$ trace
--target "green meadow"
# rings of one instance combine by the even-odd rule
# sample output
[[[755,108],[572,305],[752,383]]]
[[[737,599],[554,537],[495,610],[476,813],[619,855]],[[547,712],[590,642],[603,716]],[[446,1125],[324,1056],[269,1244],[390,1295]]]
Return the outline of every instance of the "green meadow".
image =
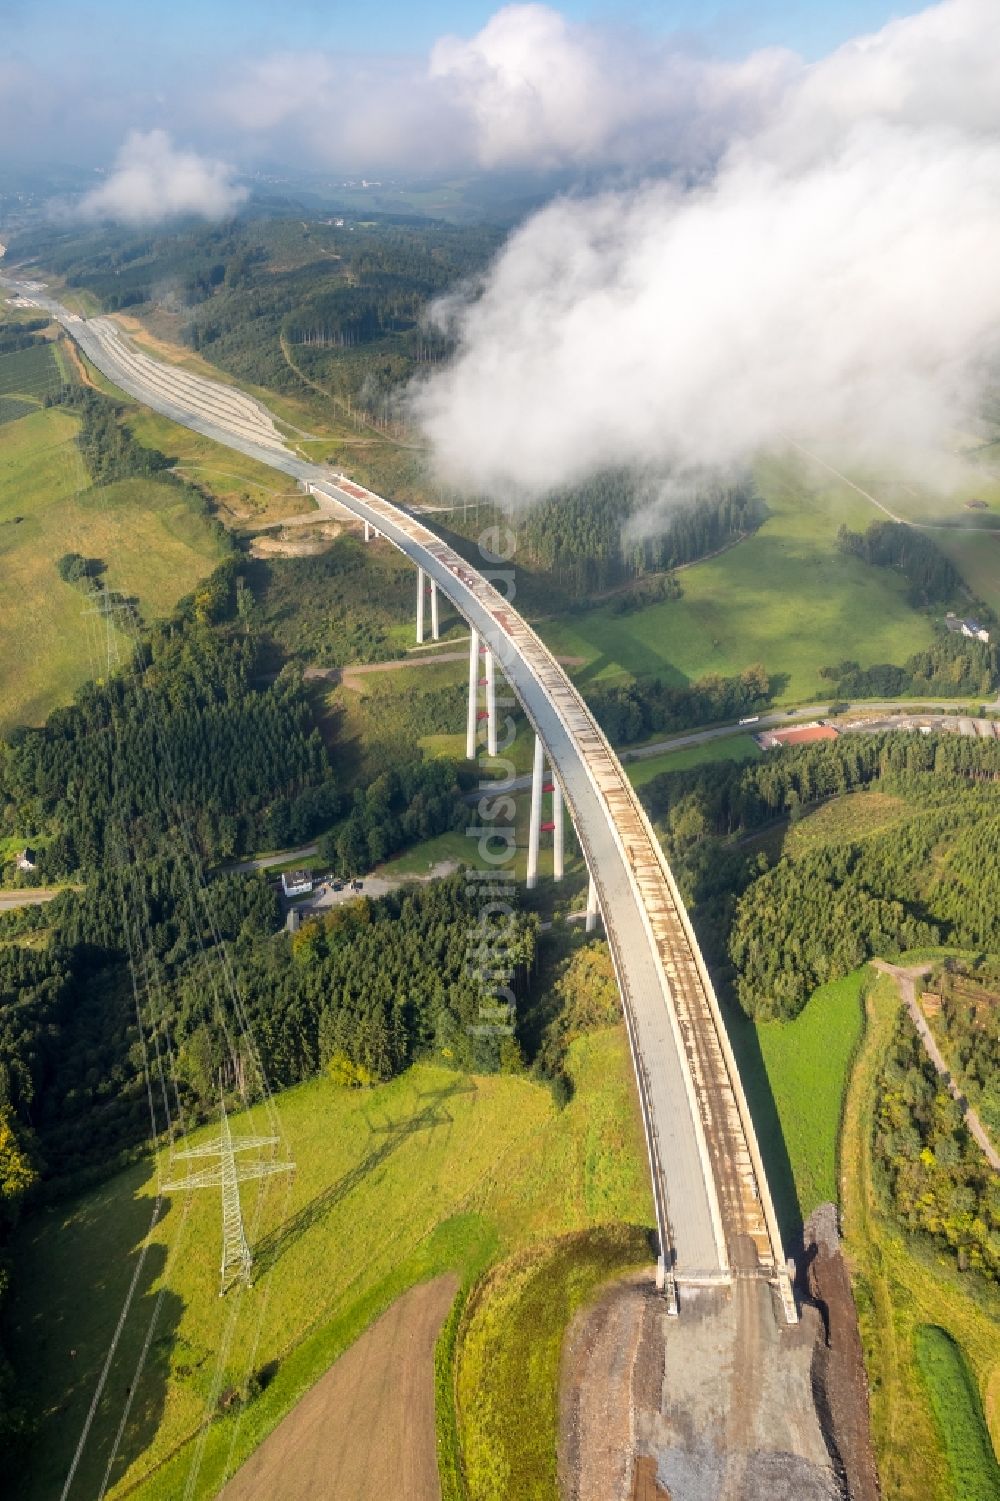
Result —
[[[726,760],[740,761],[758,759],[763,754],[750,733],[722,737],[693,746],[683,747],[674,751],[665,751],[659,755],[640,759],[629,757],[626,762],[627,774],[634,787],[640,788],[661,773],[685,769],[698,765]]]
[[[322,1075],[277,1097],[282,1138],[296,1172],[243,1188],[243,1209],[255,1252],[254,1289],[219,1297],[220,1208],[216,1192],[170,1193],[158,1223],[148,1231],[156,1190],[156,1165],[148,1158],[76,1202],[44,1208],[28,1222],[17,1245],[10,1343],[43,1413],[22,1501],[59,1494],[142,1246],[149,1248],[138,1276],[136,1300],[116,1353],[78,1476],[80,1495],[97,1491],[110,1461],[110,1495],[171,1499],[183,1493],[197,1462],[193,1495],[208,1497],[350,1342],[408,1285],[453,1268],[469,1284],[490,1264],[558,1236],[610,1224],[650,1225],[652,1206],[624,1031],[618,1026],[578,1040],[568,1061],[576,1086],[570,1104],[557,1111],[548,1088],[517,1076],[469,1077],[426,1063],[371,1091],[344,1090]],[[266,1124],[258,1108],[253,1119],[232,1117],[234,1139]],[[246,1406],[223,1400],[263,1371]],[[134,1388],[117,1458],[110,1454],[127,1395]],[[150,1354],[136,1374],[148,1329]],[[158,1164],[165,1177],[172,1171],[164,1151]],[[41,1399],[59,1391],[58,1409]]]
[[[1000,1471],[984,1418],[980,1396],[960,1346],[942,1328],[932,1325],[920,1325],[914,1335],[917,1363],[927,1388],[951,1473],[955,1501],[1000,1501]]]
[[[828,692],[818,669],[850,657],[865,665],[887,661],[900,662],[932,640],[932,623],[908,605],[902,580],[888,570],[876,569],[836,551],[838,526],[864,527],[880,513],[856,493],[800,460],[772,458],[759,462],[756,479],[770,514],[758,532],[726,552],[681,571],[682,596],[622,616],[606,605],[568,619],[545,622],[539,627],[549,647],[561,654],[584,657],[586,665],[572,673],[580,687],[595,681],[659,676],[679,684],[712,673],[730,676],[757,661],[782,678],[778,702],[811,700]]]
[[[60,579],[55,566],[59,557],[71,550],[104,561],[106,587],[138,598],[140,610],[148,619],[164,614],[218,562],[223,552],[217,535],[182,488],[149,479],[134,479],[94,489],[75,443],[79,419],[59,407],[36,411],[0,428],[0,552],[6,585],[0,597],[0,733],[19,723],[37,724],[107,664],[108,634],[104,623],[89,614],[83,592]]]
[[[822,1202],[839,1202],[838,1149],[843,1105],[850,1071],[862,1032],[862,989],[865,971],[857,971],[847,977],[820,987],[794,1021],[760,1023],[755,1032],[789,1163],[799,1210],[803,1221]],[[762,1139],[765,1156],[774,1159],[778,1142]]]

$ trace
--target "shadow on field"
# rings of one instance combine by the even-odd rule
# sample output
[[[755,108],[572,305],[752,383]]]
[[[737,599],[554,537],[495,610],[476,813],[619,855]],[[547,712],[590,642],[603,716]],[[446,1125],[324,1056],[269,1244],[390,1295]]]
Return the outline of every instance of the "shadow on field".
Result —
[[[732,997],[721,998],[726,1024],[751,1113],[780,1227],[785,1254],[794,1256],[801,1245],[803,1217],[783,1132],[755,1028]]]
[[[162,1422],[183,1303],[180,1297],[159,1283],[165,1270],[168,1248],[159,1242],[142,1251],[150,1229],[151,1199],[137,1194],[114,1205],[113,1240],[109,1234],[110,1217],[89,1227],[80,1244],[70,1296],[47,1314],[38,1328],[20,1328],[17,1340],[35,1345],[35,1367],[50,1397],[59,1394],[49,1422],[43,1423],[29,1455],[22,1497],[49,1497],[63,1492],[92,1402],[96,1402],[92,1426],[82,1448],[72,1484],[64,1493],[71,1498],[100,1494],[117,1482],[152,1443]],[[117,1322],[132,1288],[131,1302],[116,1349],[109,1359]],[[79,1205],[73,1216],[72,1234],[93,1211],[88,1203],[81,1216]],[[160,1223],[167,1214],[169,1199],[161,1204]]]
[[[280,1226],[263,1237],[254,1250],[255,1276],[271,1269],[285,1252],[314,1225],[324,1218],[414,1134],[441,1125],[452,1125],[453,1118],[444,1103],[455,1094],[476,1092],[474,1082],[457,1079],[445,1088],[421,1097],[428,1101],[415,1115],[399,1121],[369,1126],[372,1137],[383,1137],[354,1168],[304,1205]]]

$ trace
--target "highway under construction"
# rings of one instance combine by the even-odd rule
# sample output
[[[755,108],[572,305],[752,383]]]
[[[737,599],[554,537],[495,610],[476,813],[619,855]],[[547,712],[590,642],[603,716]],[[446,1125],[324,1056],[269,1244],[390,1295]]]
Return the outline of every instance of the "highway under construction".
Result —
[[[750,1113],[715,992],[669,867],[641,804],[610,745],[578,691],[535,632],[487,577],[447,545],[412,512],[295,453],[262,403],[232,387],[149,357],[110,318],[81,319],[44,294],[43,288],[5,281],[50,311],[104,376],[129,395],[179,423],[295,478],[313,494],[321,511],[351,515],[403,552],[470,624],[473,646],[487,658],[489,680],[498,667],[513,691],[538,739],[536,766],[546,757],[584,854],[611,951],[626,1019],[649,1157],[659,1239],[659,1276],[671,1311],[683,1311],[686,1288],[724,1287],[749,1279],[770,1283],[786,1323],[798,1317],[778,1226]],[[495,704],[491,696],[487,737],[491,750],[496,744]],[[470,693],[480,666],[471,658]],[[470,697],[470,741],[475,730]]]

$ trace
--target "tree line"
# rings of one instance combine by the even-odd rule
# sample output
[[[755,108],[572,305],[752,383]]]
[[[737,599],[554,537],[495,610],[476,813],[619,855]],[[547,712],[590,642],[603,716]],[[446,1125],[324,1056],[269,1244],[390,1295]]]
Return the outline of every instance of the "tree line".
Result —
[[[606,592],[649,574],[666,572],[717,551],[757,529],[767,514],[750,475],[730,484],[704,484],[670,496],[669,502],[658,501],[654,491],[631,471],[607,471],[570,490],[557,491],[512,514],[500,507],[486,504],[476,507],[476,533],[491,521],[502,528],[512,527],[516,535],[518,567],[538,570],[573,603],[589,608],[595,593]]]
[[[890,1050],[880,1071],[873,1139],[873,1180],[886,1208],[907,1233],[928,1239],[953,1257],[960,1271],[976,1271],[994,1283],[1000,1280],[1000,1197],[995,1178],[980,1149],[965,1128],[958,1105],[941,1084],[907,1013],[901,1010]]]
[[[729,982],[744,1009],[757,1018],[794,1017],[819,983],[840,977],[874,955],[936,943],[1000,952],[1000,744],[951,735],[924,737],[884,734],[843,736],[839,741],[775,751],[759,764],[712,763],[656,778],[642,792],[660,828],[709,960]],[[777,820],[796,821],[817,802],[867,788],[890,794],[905,806],[899,822],[865,837],[845,835],[775,860],[740,838]]]
[[[587,700],[605,732],[614,743],[624,745],[638,741],[658,732],[668,732],[744,716],[764,708],[770,700],[772,689],[768,675],[762,664],[755,664],[730,678],[712,674],[683,685],[672,684],[659,677],[626,684],[597,685],[586,691]]]
[[[904,575],[908,585],[907,600],[916,608],[957,601],[965,592],[962,578],[952,562],[930,538],[912,526],[888,520],[872,522],[864,533],[857,533],[842,525],[837,534],[838,547],[842,553],[858,557],[870,565],[896,569]]]
[[[848,660],[820,668],[820,675],[832,683],[835,696],[844,699],[869,698],[893,698],[903,696],[976,696],[989,694],[997,684],[1000,667],[1000,648],[995,642],[985,643],[953,632],[936,640],[927,648],[914,654],[901,666],[888,663],[878,664],[863,669],[856,661]]]

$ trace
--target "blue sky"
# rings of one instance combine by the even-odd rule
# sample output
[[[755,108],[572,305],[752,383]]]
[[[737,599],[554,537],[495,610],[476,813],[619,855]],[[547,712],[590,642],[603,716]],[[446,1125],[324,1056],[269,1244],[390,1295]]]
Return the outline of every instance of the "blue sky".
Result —
[[[630,101],[646,90],[639,114],[648,117],[643,159],[656,152],[696,168],[712,158],[732,132],[754,123],[735,90],[727,123],[712,85],[701,94],[671,75],[664,59],[686,57],[697,70],[775,47],[814,61],[857,34],[877,30],[900,9],[888,0],[574,0],[529,10],[483,0],[195,0],[0,0],[0,130],[9,166],[28,161],[107,167],[134,132],[164,131],[180,145],[250,170],[260,164],[300,163],[367,172],[398,168],[432,173],[448,166],[560,165],[603,157],[586,143],[597,131],[615,160],[613,139],[627,122]],[[431,48],[448,34],[462,41],[447,50],[452,66],[428,70]],[[768,105],[774,84],[757,58],[756,108]],[[567,93],[564,61],[587,77],[574,104]],[[503,100],[484,97],[483,70],[502,79]],[[716,134],[699,112],[716,97]],[[676,143],[695,134],[704,142],[697,153]],[[520,122],[522,141],[497,145],[496,132],[517,136]]]
[[[89,0],[0,0],[0,25],[7,40],[34,60],[82,52],[88,56],[111,45],[133,55],[148,48],[162,64],[207,51],[313,47],[368,52],[423,52],[442,32],[473,33],[500,7],[474,0],[374,0],[361,4],[340,0],[191,0]],[[714,52],[728,55],[779,43],[816,58],[859,31],[876,29],[894,15],[922,8],[916,4],[893,5],[883,0],[693,0],[639,0],[617,5],[588,0],[570,0],[557,8],[573,18],[633,23],[655,33],[682,31]]]

